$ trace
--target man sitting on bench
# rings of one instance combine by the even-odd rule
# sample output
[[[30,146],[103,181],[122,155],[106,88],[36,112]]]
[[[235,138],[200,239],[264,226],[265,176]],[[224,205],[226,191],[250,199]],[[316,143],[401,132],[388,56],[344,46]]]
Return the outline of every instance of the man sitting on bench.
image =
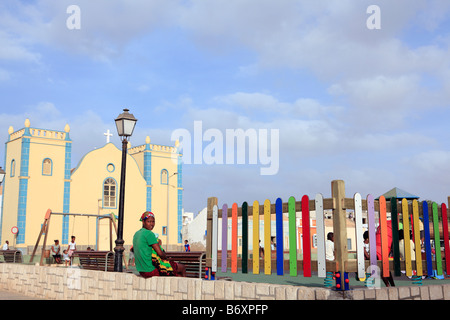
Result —
[[[135,259],[136,270],[145,278],[156,276],[178,276],[185,277],[186,273],[185,266],[172,261],[167,260],[166,254],[161,248],[155,235],[152,231],[155,225],[155,217],[153,213],[147,211],[142,214],[141,219],[142,223],[142,228],[136,232],[133,238],[133,247]],[[152,260],[152,253],[154,257],[155,263]]]

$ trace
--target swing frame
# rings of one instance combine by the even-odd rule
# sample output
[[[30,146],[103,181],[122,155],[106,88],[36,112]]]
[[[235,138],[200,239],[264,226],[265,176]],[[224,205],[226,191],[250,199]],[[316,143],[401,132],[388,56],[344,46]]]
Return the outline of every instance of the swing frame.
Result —
[[[38,246],[42,235],[45,233],[44,240],[42,247],[42,252],[40,261],[39,265],[42,266],[43,264],[44,253],[46,248],[47,238],[49,231],[50,221],[51,215],[73,216],[75,217],[79,216],[88,217],[97,217],[97,229],[98,231],[99,221],[106,218],[110,220],[110,233],[109,231],[110,237],[110,251],[112,251],[112,229],[114,224],[114,226],[117,234],[117,227],[115,224],[115,220],[112,213],[105,215],[92,214],[74,213],[64,213],[52,212],[51,209],[48,209],[45,215],[44,222],[42,225],[40,232],[29,261],[31,263],[34,258]],[[99,233],[97,231],[96,238],[96,250],[98,247]]]

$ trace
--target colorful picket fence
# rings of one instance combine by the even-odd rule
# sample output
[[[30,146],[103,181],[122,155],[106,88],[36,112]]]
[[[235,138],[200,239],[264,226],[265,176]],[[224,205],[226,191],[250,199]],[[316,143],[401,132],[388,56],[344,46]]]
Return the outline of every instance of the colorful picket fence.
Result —
[[[431,275],[433,270],[438,275],[450,274],[450,258],[447,205],[431,203],[392,198],[387,200],[382,196],[376,200],[369,194],[364,200],[358,192],[351,198],[345,198],[344,192],[333,192],[332,199],[325,199],[318,193],[312,201],[306,194],[298,202],[292,195],[285,204],[280,197],[273,203],[267,199],[261,204],[257,201],[253,202],[251,208],[246,201],[239,207],[237,203],[233,203],[230,210],[228,205],[224,203],[220,209],[215,198],[208,198],[207,249],[207,266],[211,267],[212,272],[217,272],[219,257],[221,261],[221,272],[248,273],[249,261],[253,274],[260,274],[260,264],[264,265],[264,274],[272,274],[272,268],[276,267],[276,275],[284,275],[285,271],[283,224],[288,222],[289,248],[289,275],[295,277],[302,273],[304,277],[311,277],[314,270],[319,278],[326,278],[328,272],[357,272],[357,276],[362,279],[373,275],[376,270],[383,277],[387,277],[391,271],[398,277],[403,269],[408,276]],[[326,241],[324,213],[328,209],[333,211],[333,230],[335,239],[336,261],[326,261]],[[344,241],[347,241],[346,210],[354,210],[356,241],[356,261],[348,259],[348,254]],[[403,230],[411,230],[415,248],[421,248],[420,229],[420,218],[431,223],[423,223],[425,238],[425,260],[420,249],[415,251],[415,256],[411,256],[410,239],[410,232],[404,232],[404,259],[400,260],[399,231],[399,221],[403,223]],[[259,257],[260,221],[264,221],[264,249],[270,248],[272,214],[275,215],[276,254],[273,262],[270,250],[264,254],[263,262]],[[311,210],[316,212],[317,248],[317,260],[311,260],[310,214]],[[367,221],[369,237],[369,260],[365,260],[363,238],[363,211],[367,212]],[[301,210],[303,248],[297,247],[297,214]],[[238,259],[238,236],[242,237],[242,258]],[[248,219],[253,221],[253,238],[249,239]],[[253,249],[252,253],[253,259],[248,259],[248,244],[251,239]],[[227,239],[229,218],[231,218],[231,239]],[[443,233],[444,245],[444,255],[441,254],[441,237],[439,233]],[[242,233],[238,235],[238,218],[242,221]],[[297,253],[300,248],[303,254],[303,260],[297,260]],[[218,227],[222,228],[222,239],[218,239]],[[431,243],[434,239],[436,252],[432,252]],[[221,256],[218,255],[218,244],[221,240]],[[283,213],[287,213],[288,217],[287,221],[283,221]],[[391,241],[393,256],[389,256],[390,250],[389,245]],[[231,255],[226,251],[231,241]],[[387,219],[387,212],[391,212],[391,220]],[[430,237],[430,226],[434,236]]]

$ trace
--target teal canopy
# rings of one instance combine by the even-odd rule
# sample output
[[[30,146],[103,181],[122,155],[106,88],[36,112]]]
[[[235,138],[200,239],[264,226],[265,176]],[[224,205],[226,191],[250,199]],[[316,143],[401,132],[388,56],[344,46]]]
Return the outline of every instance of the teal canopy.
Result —
[[[396,187],[389,191],[383,194],[383,195],[387,200],[393,197],[400,199],[406,198],[404,199],[410,200],[419,199],[419,197],[415,195],[405,191]]]

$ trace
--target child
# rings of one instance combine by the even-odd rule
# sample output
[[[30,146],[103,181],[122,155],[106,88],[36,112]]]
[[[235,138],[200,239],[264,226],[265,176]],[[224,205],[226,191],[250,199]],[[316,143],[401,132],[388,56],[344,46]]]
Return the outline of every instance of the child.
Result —
[[[67,251],[68,249],[68,255],[70,259],[71,265],[73,261],[73,252],[76,251],[76,244],[75,240],[76,238],[75,236],[71,236],[71,243],[70,241]]]
[[[63,257],[65,265],[66,266],[70,265],[70,257],[69,257],[67,249],[63,251]]]
[[[188,242],[188,240],[183,241],[185,242],[184,246],[185,250],[185,252],[190,252],[190,246]]]

